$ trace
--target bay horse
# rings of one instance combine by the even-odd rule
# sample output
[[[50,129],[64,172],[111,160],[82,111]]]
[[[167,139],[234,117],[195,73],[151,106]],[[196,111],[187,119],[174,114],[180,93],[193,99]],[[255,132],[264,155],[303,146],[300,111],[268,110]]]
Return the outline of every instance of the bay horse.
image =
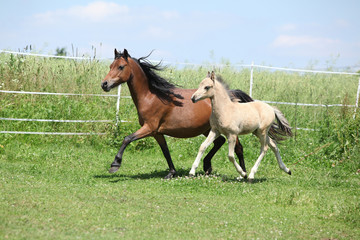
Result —
[[[275,154],[279,167],[285,172],[291,175],[291,171],[286,167],[282,160],[276,143],[276,139],[284,139],[275,137],[273,132],[270,138],[268,133],[276,119],[277,123],[278,132],[281,132],[281,136],[292,136],[291,128],[288,122],[282,113],[278,109],[271,106],[266,103],[260,101],[256,101],[244,103],[240,103],[233,101],[225,84],[217,79],[213,71],[201,82],[197,91],[193,94],[191,98],[194,103],[204,99],[211,99],[212,113],[210,119],[211,130],[206,139],[201,145],[195,160],[190,171],[190,176],[194,176],[204,151],[211,143],[223,134],[228,139],[229,149],[228,158],[234,165],[241,177],[247,177],[246,172],[236,162],[234,156],[234,148],[238,135],[243,135],[252,133],[259,138],[261,145],[259,156],[250,172],[249,179],[251,182],[269,146]]]
[[[201,101],[195,104],[189,99],[196,89],[184,89],[176,86],[158,75],[155,71],[159,71],[163,69],[159,64],[152,64],[147,59],[148,56],[137,59],[131,57],[126,49],[121,53],[114,49],[115,59],[110,66],[110,71],[102,81],[101,86],[103,90],[107,92],[123,83],[127,83],[133,101],[136,107],[138,115],[138,119],[141,126],[136,132],[125,137],[119,150],[109,170],[110,174],[116,172],[120,167],[122,160],[124,151],[128,144],[136,140],[150,136],[154,137],[159,145],[167,161],[169,168],[169,173],[165,178],[171,178],[176,175],[176,172],[164,135],[180,138],[191,138],[202,134],[207,136],[210,129],[209,119],[211,114],[211,104],[209,100]],[[211,163],[211,159],[218,150],[225,143],[225,138],[221,137],[215,141],[212,149],[207,155],[204,160],[204,170],[206,174],[210,174],[212,170]],[[237,156],[238,156],[241,167],[246,171],[243,157],[243,148],[239,141],[236,139],[235,150]],[[233,90],[232,93],[234,97],[244,102],[253,101],[252,98],[240,90]]]

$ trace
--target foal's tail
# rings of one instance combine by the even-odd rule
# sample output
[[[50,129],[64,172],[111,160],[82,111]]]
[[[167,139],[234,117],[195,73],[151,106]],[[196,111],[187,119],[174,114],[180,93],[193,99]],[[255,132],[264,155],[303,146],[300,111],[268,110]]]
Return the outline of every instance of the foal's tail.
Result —
[[[283,114],[280,110],[274,107],[273,108],[275,112],[276,120],[271,126],[268,133],[270,138],[271,138],[277,142],[283,141],[284,140],[288,137],[289,137],[293,136],[289,122],[287,120]]]

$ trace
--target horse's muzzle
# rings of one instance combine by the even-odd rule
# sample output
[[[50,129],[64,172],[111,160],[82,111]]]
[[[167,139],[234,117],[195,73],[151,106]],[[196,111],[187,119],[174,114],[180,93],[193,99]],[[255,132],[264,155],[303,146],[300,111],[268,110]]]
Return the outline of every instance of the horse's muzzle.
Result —
[[[111,86],[109,86],[107,81],[103,81],[105,82],[102,82],[101,86],[104,91],[109,92],[111,88],[109,87]]]

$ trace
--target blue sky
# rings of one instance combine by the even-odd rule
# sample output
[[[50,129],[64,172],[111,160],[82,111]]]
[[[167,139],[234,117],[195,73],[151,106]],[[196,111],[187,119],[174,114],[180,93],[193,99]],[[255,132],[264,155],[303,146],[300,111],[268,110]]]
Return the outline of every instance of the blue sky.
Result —
[[[96,47],[98,57],[111,58],[115,47],[121,50],[126,48],[133,57],[140,57],[148,54],[151,50],[155,49],[151,58],[171,62],[187,62],[200,64],[205,62],[220,63],[225,60],[233,64],[240,63],[250,64],[253,60],[256,64],[263,64],[282,67],[310,67],[322,69],[330,65],[340,67],[355,66],[355,70],[360,69],[360,0],[324,1],[320,0],[302,1],[190,1],[186,0],[178,1],[146,1],[142,0],[112,1],[70,1],[66,0],[58,1],[0,0],[0,49],[17,50],[29,45],[35,46],[35,51],[43,53],[54,53],[57,47],[65,47],[72,56],[71,43],[77,48],[81,54],[91,54],[92,46]]]

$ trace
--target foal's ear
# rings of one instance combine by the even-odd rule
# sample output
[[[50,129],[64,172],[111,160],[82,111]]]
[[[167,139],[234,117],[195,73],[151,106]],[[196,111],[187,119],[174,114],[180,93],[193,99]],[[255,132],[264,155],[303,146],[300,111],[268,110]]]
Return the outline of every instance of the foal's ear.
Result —
[[[207,78],[210,78],[210,71],[208,71]]]
[[[215,78],[215,74],[213,70],[211,73],[210,79],[211,77],[211,81],[212,79],[214,82]]]

